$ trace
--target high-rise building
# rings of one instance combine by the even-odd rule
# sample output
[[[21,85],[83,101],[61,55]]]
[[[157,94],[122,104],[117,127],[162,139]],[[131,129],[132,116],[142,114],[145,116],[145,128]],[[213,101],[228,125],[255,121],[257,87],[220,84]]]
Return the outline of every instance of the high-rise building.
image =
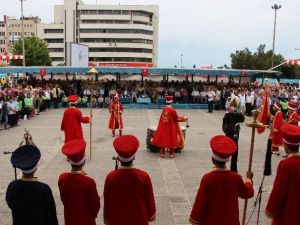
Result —
[[[37,36],[44,39],[48,44],[48,48],[54,65],[66,65],[66,47],[67,43],[76,43],[89,46],[89,63],[99,66],[129,66],[151,67],[157,65],[158,53],[158,25],[159,13],[158,6],[130,5],[87,5],[79,0],[64,0],[64,5],[54,5],[54,24],[38,24]]]
[[[6,49],[9,53],[11,49],[11,48],[15,42],[21,38],[22,38],[22,18],[18,19],[11,17],[9,17],[5,16],[6,28]],[[25,17],[23,18],[24,28],[24,37],[29,36],[36,35],[37,33],[37,24],[41,22],[41,20],[37,17]]]
[[[7,40],[6,39],[6,25],[5,21],[0,21],[0,54],[4,53],[4,52],[6,49]]]

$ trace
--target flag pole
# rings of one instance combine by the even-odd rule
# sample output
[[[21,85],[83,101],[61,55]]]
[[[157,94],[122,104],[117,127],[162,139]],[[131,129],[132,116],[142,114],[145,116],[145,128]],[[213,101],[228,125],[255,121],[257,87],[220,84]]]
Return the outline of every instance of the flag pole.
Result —
[[[248,165],[248,169],[247,173],[252,173],[252,164],[254,148],[255,134],[255,130],[256,128],[260,128],[264,126],[263,124],[258,121],[257,122],[257,118],[259,111],[257,110],[253,110],[252,112],[254,117],[253,121],[247,121],[246,124],[247,126],[252,128],[251,142],[250,149],[249,161]],[[247,207],[248,203],[248,199],[245,199],[244,206],[242,222],[242,225],[245,225],[246,219]]]
[[[90,162],[92,159],[92,133],[93,117],[93,90],[96,85],[97,85],[96,82],[91,80],[92,81],[88,84],[90,91]],[[97,71],[94,65],[89,71],[92,75],[97,74]]]

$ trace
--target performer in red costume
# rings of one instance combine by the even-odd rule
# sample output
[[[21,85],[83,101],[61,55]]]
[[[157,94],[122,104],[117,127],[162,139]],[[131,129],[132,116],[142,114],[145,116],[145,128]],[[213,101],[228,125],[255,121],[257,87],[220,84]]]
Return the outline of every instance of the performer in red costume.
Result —
[[[253,174],[248,172],[246,181],[244,184],[242,177],[237,173],[231,171],[226,168],[226,163],[237,150],[236,143],[231,138],[221,135],[211,138],[210,145],[213,153],[212,160],[214,166],[213,171],[204,175],[201,182],[189,220],[191,224],[196,225],[240,225],[239,218],[239,214],[238,197],[245,199],[252,198],[254,194],[254,191],[252,181]]]
[[[94,180],[86,175],[86,173],[82,170],[85,163],[85,150],[86,144],[83,139],[76,139],[78,140],[73,140],[65,144],[62,148],[62,152],[67,156],[72,167],[71,172],[64,173],[60,175],[58,183],[61,199],[64,205],[64,209],[65,225],[96,225],[96,218],[100,208],[100,199],[97,190],[96,184]]]
[[[182,131],[179,122],[183,122],[187,121],[187,117],[183,116],[179,116],[174,108],[172,108],[171,104],[173,100],[173,96],[166,96],[165,99],[166,99],[166,103],[167,105],[163,108],[157,129],[154,135],[152,142],[152,144],[161,148],[160,156],[163,158],[165,155],[165,148],[169,148],[170,152],[170,158],[174,158],[174,149],[176,148],[183,147],[184,145],[184,139]]]
[[[300,156],[299,152],[300,136],[300,128],[297,126],[289,124],[284,124],[281,128],[283,135],[284,147],[288,157],[280,162],[277,171],[276,177],[274,182],[273,189],[269,198],[268,203],[266,209],[266,215],[272,219],[272,225],[296,225],[300,224],[300,180]]]
[[[288,121],[287,121],[289,124],[298,125],[300,119],[298,114],[297,112],[298,106],[296,101],[290,101],[288,104]]]
[[[116,138],[113,143],[115,149],[118,155],[118,159],[121,163],[121,167],[118,169],[109,173],[106,178],[104,189],[104,209],[103,213],[104,219],[104,224],[109,225],[147,225],[156,219],[156,209],[152,185],[150,177],[146,172],[133,167],[133,161],[135,157],[135,154],[139,146],[139,143],[136,137],[131,135],[124,135],[124,136]]]
[[[76,108],[78,97],[77,95],[70,95],[68,98],[70,106],[70,107],[65,110],[61,124],[61,130],[64,131],[65,135],[65,143],[75,139],[84,139],[83,134],[81,123],[90,123],[90,116],[83,116],[80,110]]]
[[[117,94],[114,96],[114,100],[111,103],[109,107],[109,111],[111,114],[109,124],[109,129],[113,130],[112,131],[112,135],[114,138],[115,134],[115,129],[119,129],[119,136],[122,136],[123,125],[122,116],[123,111],[124,111],[122,103],[119,100],[119,98]]]
[[[275,114],[274,117],[272,119],[272,123],[271,128],[270,137],[272,140],[272,151],[275,152],[279,151],[279,147],[283,145],[283,139],[282,134],[280,129],[283,124],[283,115],[281,111],[281,106],[280,102],[276,102],[273,107],[274,112],[275,110]]]

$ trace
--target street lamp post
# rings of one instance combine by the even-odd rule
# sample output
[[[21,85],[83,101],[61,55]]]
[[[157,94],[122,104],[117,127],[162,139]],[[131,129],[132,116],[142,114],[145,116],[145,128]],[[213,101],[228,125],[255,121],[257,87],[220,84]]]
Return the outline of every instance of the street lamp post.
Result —
[[[23,67],[25,67],[26,66],[25,61],[25,42],[24,27],[24,22],[23,7],[23,1],[25,0],[20,0],[21,2],[21,18],[22,34],[22,44],[23,60]]]
[[[270,7],[275,10],[274,26],[273,33],[273,38],[272,53],[272,67],[271,65],[272,69],[274,65],[274,55],[275,43],[276,27],[277,13],[277,9],[278,11],[281,7],[281,5],[274,4],[274,5]]]
[[[183,54],[181,53],[180,57],[181,55],[181,68],[183,68]]]

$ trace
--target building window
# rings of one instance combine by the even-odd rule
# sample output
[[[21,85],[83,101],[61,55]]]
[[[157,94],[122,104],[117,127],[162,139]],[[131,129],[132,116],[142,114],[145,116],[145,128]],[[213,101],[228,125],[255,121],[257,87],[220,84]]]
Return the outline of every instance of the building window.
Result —
[[[153,33],[153,31],[141,29],[80,29],[80,32],[83,33],[126,33],[143,34],[152,35]]]
[[[144,39],[117,39],[93,38],[81,38],[80,41],[82,43],[112,43],[110,44],[117,43],[136,43],[149,44],[153,44],[153,42],[152,40]]]
[[[82,15],[130,15],[130,11],[128,10],[81,10],[80,13]]]
[[[62,48],[48,48],[48,51],[51,52],[64,52],[64,49]]]
[[[134,11],[133,10],[132,15],[136,16],[140,16],[149,17],[151,16],[151,14],[139,11]]]
[[[81,20],[81,23],[84,24],[130,24],[130,21],[128,20]]]
[[[153,51],[152,49],[136,48],[89,48],[89,51],[92,52],[126,52],[143,53],[152,53]]]
[[[60,62],[64,61],[64,57],[51,57],[52,61]]]
[[[63,33],[63,29],[44,29],[44,33]]]
[[[152,58],[137,58],[121,57],[90,57],[89,60],[90,61],[108,62],[152,62]]]
[[[62,39],[43,39],[48,43],[64,43],[64,40]]]

